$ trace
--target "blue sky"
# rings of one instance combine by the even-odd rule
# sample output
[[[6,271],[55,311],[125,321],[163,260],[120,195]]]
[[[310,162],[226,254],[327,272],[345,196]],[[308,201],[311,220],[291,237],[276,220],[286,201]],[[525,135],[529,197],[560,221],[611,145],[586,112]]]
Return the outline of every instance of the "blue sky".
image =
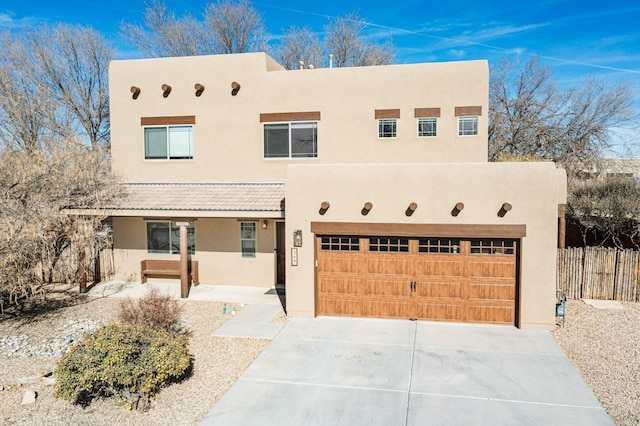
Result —
[[[253,1],[262,14],[269,32],[275,40],[290,25],[307,25],[320,32],[331,16],[339,16],[354,11],[370,23],[367,32],[373,38],[391,37],[396,45],[399,63],[485,59],[494,64],[504,57],[539,55],[543,64],[551,68],[556,79],[565,87],[576,86],[587,77],[594,76],[607,81],[627,80],[636,91],[636,106],[640,111],[640,2],[636,0],[601,1],[597,0],[513,1],[458,0],[454,2],[431,2],[408,0],[394,2],[374,0],[364,1],[322,2],[305,0]],[[0,29],[26,27],[45,22],[52,23],[61,21],[92,26],[115,41],[121,59],[141,56],[118,39],[118,24],[123,21],[140,23],[144,10],[144,0],[109,0],[103,1],[83,0],[0,0]],[[186,12],[199,16],[209,0],[166,0],[167,5],[179,14]]]

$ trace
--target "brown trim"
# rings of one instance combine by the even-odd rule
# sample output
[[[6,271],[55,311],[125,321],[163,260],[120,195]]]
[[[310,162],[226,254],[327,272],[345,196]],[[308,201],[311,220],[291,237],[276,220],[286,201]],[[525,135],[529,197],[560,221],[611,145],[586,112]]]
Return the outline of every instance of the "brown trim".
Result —
[[[175,125],[192,124],[196,124],[195,116],[176,116],[154,117],[141,117],[141,126],[154,125]]]
[[[566,215],[566,204],[558,204],[558,217],[560,218],[564,218]]]
[[[400,118],[400,109],[376,109],[375,112],[375,119]]]
[[[411,224],[389,223],[363,223],[341,222],[311,222],[311,232],[315,234],[348,235],[405,236],[410,237],[414,236],[476,238],[520,238],[526,236],[526,225],[480,225],[458,224]]]
[[[482,106],[463,106],[459,107],[455,107],[455,116],[481,116],[482,114]]]
[[[306,112],[292,112],[270,113],[260,113],[260,122],[281,122],[290,121],[313,120],[318,121],[321,119],[321,115],[320,111],[310,111]]]
[[[414,113],[414,118],[440,117],[441,115],[441,108],[437,107],[438,108],[415,108]]]

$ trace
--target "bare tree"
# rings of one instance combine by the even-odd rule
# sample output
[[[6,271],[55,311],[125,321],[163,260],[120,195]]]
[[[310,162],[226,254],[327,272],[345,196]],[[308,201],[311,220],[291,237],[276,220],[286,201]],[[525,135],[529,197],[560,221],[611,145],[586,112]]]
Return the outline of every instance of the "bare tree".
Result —
[[[0,307],[10,305],[21,305],[40,295],[45,295],[49,284],[61,279],[68,284],[75,284],[79,253],[97,253],[105,242],[101,233],[104,217],[98,214],[88,215],[73,214],[68,207],[98,208],[121,196],[122,190],[118,178],[113,175],[107,161],[107,152],[103,147],[93,151],[79,142],[60,139],[48,139],[40,150],[32,151],[1,150],[0,156],[0,225],[4,231],[0,241]],[[61,261],[64,253],[69,255],[72,261]]]
[[[489,159],[495,161],[506,155],[519,156],[530,156],[554,161],[561,164],[570,173],[595,161],[610,144],[609,128],[628,122],[632,117],[633,91],[624,83],[609,85],[595,79],[589,79],[578,87],[565,90],[561,90],[553,79],[549,69],[540,65],[535,57],[525,63],[504,61],[492,70],[489,97]]]
[[[261,15],[251,4],[249,0],[221,0],[207,6],[205,13],[205,27],[214,39],[217,50],[220,54],[240,53],[266,50],[266,32]]]
[[[41,139],[46,135],[52,133],[56,125],[54,100],[51,88],[45,81],[38,63],[34,58],[29,43],[22,37],[6,32],[0,36],[0,141],[3,146],[15,150],[21,150],[34,151],[39,149]]]
[[[143,19],[144,25],[125,23],[120,24],[120,30],[124,39],[135,47],[151,57],[167,57],[204,55],[217,53],[213,38],[207,33],[202,22],[189,15],[177,18],[174,12],[169,10],[164,2],[160,0],[153,0],[146,5]]]
[[[36,150],[40,147],[42,138],[58,137],[81,140],[96,150],[99,145],[109,145],[108,64],[113,55],[109,44],[101,35],[91,28],[60,24],[52,27],[44,26],[13,34],[6,32],[0,39],[0,105],[0,139],[4,145],[18,149]]]
[[[395,56],[395,48],[391,41],[387,40],[382,43],[375,43],[365,37],[363,33],[367,26],[367,22],[354,13],[350,13],[345,16],[337,18],[324,27],[325,35],[324,41],[326,51],[332,54],[336,66],[341,67],[356,66],[383,65],[393,63]]]
[[[325,62],[323,48],[317,33],[312,32],[309,27],[301,27],[291,26],[285,32],[279,44],[276,49],[275,58],[284,68],[290,70],[298,68],[300,60],[307,65],[313,65],[320,68]]]
[[[223,0],[209,4],[205,9],[202,21],[188,14],[178,17],[160,0],[153,0],[145,6],[144,25],[121,23],[120,29],[124,39],[148,55],[154,57],[189,56],[257,51],[266,49],[266,32],[261,16],[248,0]]]
[[[109,132],[108,65],[114,54],[109,42],[99,33],[92,28],[62,24],[52,27],[44,26],[30,33],[30,45],[33,50],[33,54],[43,72],[45,81],[51,86],[56,101],[70,113],[84,132],[92,149],[96,150],[99,145],[109,145]]]
[[[575,181],[568,200],[568,211],[569,219],[575,223],[581,231],[584,244],[587,245],[587,237],[591,236],[597,244],[604,244],[610,242],[618,248],[626,248],[623,239],[633,245],[636,249],[640,248],[640,185],[635,178],[627,176],[612,176],[602,175],[595,179]]]

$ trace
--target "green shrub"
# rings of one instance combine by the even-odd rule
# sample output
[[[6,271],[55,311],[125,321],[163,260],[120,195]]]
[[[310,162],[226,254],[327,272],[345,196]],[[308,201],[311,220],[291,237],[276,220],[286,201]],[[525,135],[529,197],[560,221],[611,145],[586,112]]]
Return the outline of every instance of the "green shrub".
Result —
[[[150,397],[163,386],[179,380],[187,375],[191,370],[192,360],[188,347],[188,337],[174,335],[164,330],[153,330],[136,325],[124,324],[110,324],[99,329],[75,346],[58,361],[55,372],[56,378],[55,396],[85,405],[97,396],[109,396],[115,394],[122,398],[129,408],[147,408]],[[137,405],[140,400],[142,406]]]
[[[157,289],[153,289],[136,301],[129,299],[122,300],[120,304],[120,309],[118,317],[121,322],[128,324],[138,325],[156,330],[161,329],[172,332],[177,332],[180,328],[180,319],[183,309],[182,305],[176,300],[169,295],[162,295]]]

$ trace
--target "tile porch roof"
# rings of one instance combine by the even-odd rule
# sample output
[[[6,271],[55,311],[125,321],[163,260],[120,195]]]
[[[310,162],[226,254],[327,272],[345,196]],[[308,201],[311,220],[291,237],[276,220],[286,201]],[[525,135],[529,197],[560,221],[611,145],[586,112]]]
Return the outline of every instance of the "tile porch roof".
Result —
[[[284,211],[284,183],[126,183],[125,186],[128,197],[108,208],[123,210],[161,210],[184,211],[252,211],[275,212]]]

